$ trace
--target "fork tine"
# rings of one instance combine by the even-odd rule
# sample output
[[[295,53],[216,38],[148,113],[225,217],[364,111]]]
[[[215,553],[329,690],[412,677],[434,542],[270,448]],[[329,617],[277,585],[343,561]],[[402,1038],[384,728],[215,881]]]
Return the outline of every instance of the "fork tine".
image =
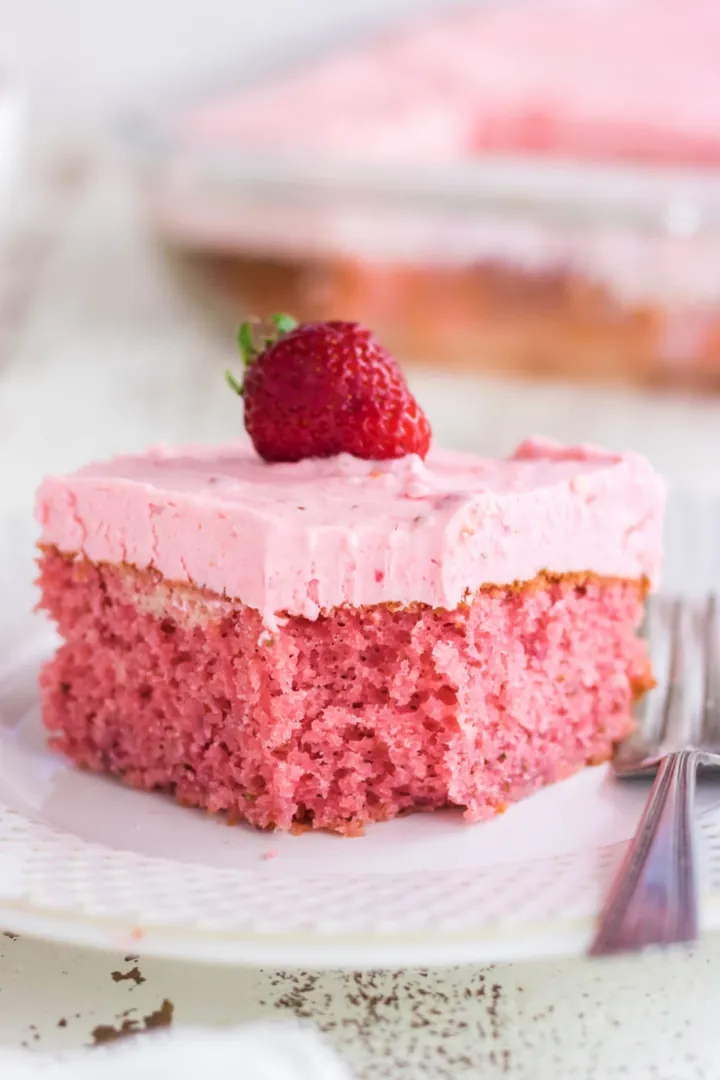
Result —
[[[701,742],[713,746],[720,746],[720,638],[718,622],[719,616],[717,594],[710,594],[704,609],[703,642],[703,656],[704,674]]]
[[[661,596],[654,596],[647,604],[643,623],[640,633],[646,640],[652,669],[656,682],[655,687],[643,696],[635,711],[640,736],[647,744],[658,744],[661,740],[665,702],[668,691],[672,635],[671,618],[671,606],[667,599]]]
[[[694,602],[688,604],[689,646],[691,650],[691,677],[686,679],[686,690],[688,694],[689,720],[689,728],[685,742],[692,747],[696,747],[702,742],[705,689],[705,681],[707,669],[705,661],[705,631],[706,623],[704,606]]]
[[[697,681],[699,656],[692,646],[692,629],[688,607],[682,600],[677,599],[672,602],[670,610],[670,649],[668,683],[661,719],[660,741],[664,749],[678,748],[690,743],[692,731],[692,683]]]

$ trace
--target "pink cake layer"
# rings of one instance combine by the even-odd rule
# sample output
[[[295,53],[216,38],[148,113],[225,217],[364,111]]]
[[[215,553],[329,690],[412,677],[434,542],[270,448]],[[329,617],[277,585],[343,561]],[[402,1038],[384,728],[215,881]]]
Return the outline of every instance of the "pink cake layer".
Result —
[[[341,606],[364,607],[386,603],[454,609],[484,586],[532,580],[541,570],[556,574],[592,571],[601,576],[656,581],[660,561],[665,484],[644,458],[635,454],[618,455],[593,446],[568,447],[542,440],[524,442],[508,459],[487,459],[434,447],[424,462],[413,455],[394,461],[363,461],[347,455],[267,466],[244,440],[218,447],[156,448],[143,455],[90,465],[69,476],[48,477],[37,495],[37,514],[42,526],[42,543],[92,560],[159,570],[166,578],[202,587],[258,610],[271,631],[288,615],[314,619]]]
[[[263,828],[315,827],[356,835],[367,824],[409,811],[460,806],[470,822],[486,818],[542,786],[609,756],[613,743],[631,730],[631,702],[652,681],[643,644],[636,636],[648,581],[605,579],[594,574],[539,575],[535,580],[507,587],[486,586],[452,611],[421,604],[339,607],[312,620],[294,615],[270,637],[259,612],[238,601],[164,578],[158,571],[97,563],[47,547],[41,556],[42,605],[56,622],[65,642],[42,672],[43,719],[55,745],[78,765],[116,775],[131,787],[172,792],[181,803],[223,812]]]
[[[468,160],[481,151],[564,155],[577,158],[720,164],[720,7],[715,0],[519,0],[510,4],[499,0],[429,17],[374,42],[358,45],[309,68],[198,109],[187,121],[192,136],[203,143],[231,143],[243,148],[329,154],[350,159],[423,163],[428,166]]]

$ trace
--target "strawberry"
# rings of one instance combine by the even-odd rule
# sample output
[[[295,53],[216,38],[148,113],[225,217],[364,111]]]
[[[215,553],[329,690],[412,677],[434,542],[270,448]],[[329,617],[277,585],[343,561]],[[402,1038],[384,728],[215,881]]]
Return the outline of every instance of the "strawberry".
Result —
[[[283,462],[348,453],[360,458],[377,460],[397,458],[414,453],[424,458],[430,446],[431,430],[427,418],[411,394],[397,362],[374,340],[370,332],[356,323],[337,321],[298,324],[288,315],[276,315],[272,320],[276,333],[264,338],[261,349],[254,345],[250,324],[244,323],[237,335],[245,369],[242,385],[228,372],[227,379],[233,390],[244,397],[246,428],[259,455],[268,462]]]

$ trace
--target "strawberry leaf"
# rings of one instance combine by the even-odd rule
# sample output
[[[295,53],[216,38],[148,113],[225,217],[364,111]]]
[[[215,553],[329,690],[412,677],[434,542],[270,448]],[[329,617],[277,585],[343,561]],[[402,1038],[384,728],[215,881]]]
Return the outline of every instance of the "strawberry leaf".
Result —
[[[252,337],[252,325],[248,322],[243,322],[238,331],[238,345],[243,363],[246,368],[253,362],[257,355],[257,351],[254,345]]]
[[[232,390],[239,396],[243,396],[244,390],[243,386],[238,381],[229,370],[226,370],[225,375],[226,381]]]
[[[279,313],[271,316],[271,320],[280,335],[286,334],[297,328],[299,324],[291,315],[284,313]]]

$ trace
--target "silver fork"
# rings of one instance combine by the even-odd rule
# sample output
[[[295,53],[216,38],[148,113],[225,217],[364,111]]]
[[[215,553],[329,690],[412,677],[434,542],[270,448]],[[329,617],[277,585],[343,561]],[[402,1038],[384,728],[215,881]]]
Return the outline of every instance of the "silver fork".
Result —
[[[720,770],[720,609],[715,595],[695,607],[684,601],[655,597],[648,606],[645,630],[648,637],[657,687],[644,698],[636,733],[617,747],[612,764],[616,776],[623,779],[656,775],[644,812],[604,906],[590,951],[592,957],[640,950],[646,947],[693,942],[698,938],[698,905],[694,844],[693,809],[696,775],[700,766]]]

